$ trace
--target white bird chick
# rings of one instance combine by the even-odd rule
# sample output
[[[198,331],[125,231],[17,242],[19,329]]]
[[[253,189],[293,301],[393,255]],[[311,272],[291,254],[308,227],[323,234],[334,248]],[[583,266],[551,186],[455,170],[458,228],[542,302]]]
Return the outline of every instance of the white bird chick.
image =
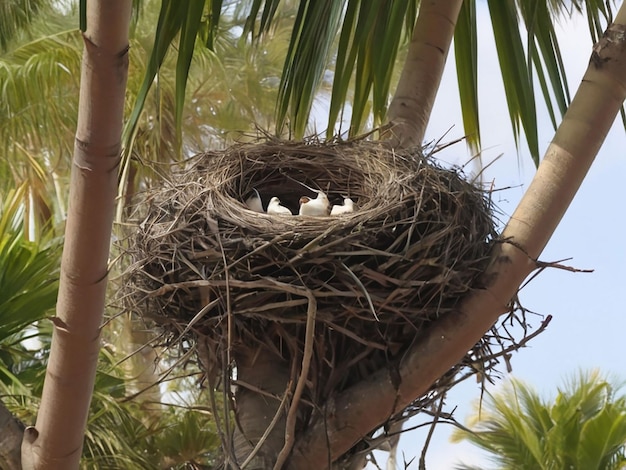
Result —
[[[299,215],[316,216],[325,216],[329,215],[330,205],[327,195],[323,191],[318,191],[318,195],[314,200],[306,196],[300,197],[300,204]]]
[[[338,215],[343,214],[350,213],[354,212],[354,202],[351,198],[347,197],[344,200],[343,205],[333,205],[331,210],[330,215]]]
[[[248,209],[253,211],[262,213],[264,212],[260,195],[258,191],[254,188],[252,188],[254,193],[246,199],[245,203]]]
[[[267,213],[273,215],[293,215],[290,209],[281,205],[279,197],[272,197],[269,202],[267,209]]]

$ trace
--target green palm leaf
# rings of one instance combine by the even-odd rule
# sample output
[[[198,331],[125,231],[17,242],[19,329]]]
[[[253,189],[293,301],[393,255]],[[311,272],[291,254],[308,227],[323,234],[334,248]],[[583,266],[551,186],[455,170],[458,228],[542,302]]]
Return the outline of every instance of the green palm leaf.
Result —
[[[418,1],[404,0],[385,5],[357,0],[348,0],[341,2],[317,2],[302,0],[299,4],[281,77],[276,107],[277,133],[288,123],[294,136],[301,137],[306,130],[313,103],[324,82],[324,75],[335,67],[330,103],[327,137],[331,137],[348,101],[351,109],[350,135],[363,131],[363,125],[371,119],[371,125],[383,124],[389,97],[389,91],[398,54],[407,32],[411,31],[416,16]],[[536,164],[539,158],[534,81],[536,77],[552,122],[555,127],[570,102],[568,86],[554,26],[554,18],[584,11],[589,19],[591,29],[596,37],[612,14],[610,3],[600,0],[567,2],[563,0],[490,0],[488,4],[506,93],[510,119],[517,145],[524,139]],[[244,17],[242,40],[249,34],[254,44],[278,22],[282,20],[277,13],[285,3],[278,0],[253,0],[232,6],[212,1],[207,21],[196,30],[198,16],[181,10],[187,8],[199,11],[200,2],[184,7],[163,1],[153,53],[145,80],[125,135],[131,137],[146,96],[167,49],[187,18],[191,20],[179,46],[179,81],[177,87],[177,121],[181,120],[180,107],[185,95],[183,89],[188,76],[189,57],[199,30],[209,47],[214,47],[220,8],[229,8]],[[464,126],[473,152],[479,148],[480,134],[477,91],[478,87],[475,2],[470,0],[464,4],[457,27],[455,47]],[[526,30],[524,42],[523,26]]]
[[[488,2],[499,62],[504,85],[509,114],[516,143],[518,147],[522,128],[533,160],[538,165],[539,157],[539,150],[537,128],[537,120],[531,71],[525,55],[521,38],[517,14],[512,1],[492,0]]]
[[[127,149],[131,147],[130,144],[134,138],[138,127],[140,117],[153,82],[163,62],[169,47],[174,38],[179,32],[186,18],[187,4],[176,2],[169,0],[163,0],[156,28],[155,40],[150,58],[147,64],[146,71],[141,87],[138,91],[134,106],[124,130],[122,141]]]
[[[22,31],[27,30],[42,11],[46,9],[48,3],[43,0],[14,0],[3,2],[0,8],[0,51],[6,50],[13,39]]]
[[[474,0],[463,1],[455,31],[454,46],[457,76],[463,123],[468,145],[473,153],[478,153],[480,148],[480,132],[478,86],[478,53],[476,19],[476,6]]]
[[[294,23],[293,30],[280,84],[277,105],[277,132],[280,133],[289,115],[290,129],[296,138],[302,138],[305,132],[314,97],[327,66],[330,50],[339,28],[343,7],[343,2],[318,2],[307,0],[302,0],[300,4]]]
[[[190,66],[195,46],[196,38],[200,29],[204,7],[204,1],[195,1],[188,6],[184,20],[181,25],[181,30],[179,44],[179,50],[176,68],[176,93],[175,97],[176,115],[176,126],[179,144],[182,143],[182,117],[185,101],[185,92],[187,84]],[[212,13],[219,15],[221,7],[221,2],[211,2],[215,5]],[[210,48],[213,48],[214,36],[213,32],[209,37],[208,43]],[[217,22],[219,17],[212,16],[212,21]]]
[[[577,450],[577,461],[579,468],[592,469],[604,469],[609,468],[611,456],[623,448],[626,435],[626,414],[624,410],[626,407],[623,402],[613,405],[607,405],[602,410],[592,417],[582,426],[581,433],[580,445]]]
[[[55,305],[58,286],[58,267],[60,260],[60,244],[52,239],[47,245],[43,242],[32,242],[27,239],[23,231],[24,225],[24,210],[22,205],[24,184],[18,190],[9,192],[0,210],[0,343],[23,329],[28,325],[44,317]]]
[[[17,135],[22,143],[28,141],[33,148],[70,152],[72,141],[71,137],[75,132],[78,89],[78,74],[82,48],[77,31],[66,31],[32,41],[14,50],[7,56],[0,58],[0,135],[5,155],[16,155],[15,143]]]
[[[554,99],[561,115],[564,114],[571,100],[563,63],[554,25],[546,2],[528,1],[519,2],[520,12],[528,33],[527,43],[531,54],[531,59],[537,71],[545,101],[555,130],[557,123],[553,110],[550,92],[554,93]],[[545,77],[549,79],[549,88]]]
[[[614,396],[616,388],[596,372],[579,375],[560,391],[553,403],[542,400],[534,390],[521,382],[512,379],[498,394],[488,396],[480,415],[474,415],[468,429],[456,430],[453,438],[457,440],[466,439],[490,453],[492,458],[502,468],[552,469],[557,468],[598,469],[617,468],[623,462],[626,439],[626,398]]]

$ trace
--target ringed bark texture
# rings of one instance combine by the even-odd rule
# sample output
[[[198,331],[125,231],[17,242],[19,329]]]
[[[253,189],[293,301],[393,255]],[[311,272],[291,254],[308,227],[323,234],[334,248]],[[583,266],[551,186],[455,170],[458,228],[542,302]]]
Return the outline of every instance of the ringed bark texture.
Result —
[[[386,136],[394,147],[408,148],[422,143],[440,82],[461,6],[463,0],[431,0],[421,2],[419,13],[405,63],[393,98],[389,108],[390,135]]]
[[[124,102],[128,65],[128,41],[131,0],[92,0],[87,3],[87,28],[84,34],[84,47],[76,140],[70,185],[69,210],[67,219],[58,298],[51,349],[36,427],[27,428],[22,446],[22,464],[24,469],[78,469],[93,387],[100,343],[100,329],[104,310],[109,251],[117,185],[117,173],[120,157]]]

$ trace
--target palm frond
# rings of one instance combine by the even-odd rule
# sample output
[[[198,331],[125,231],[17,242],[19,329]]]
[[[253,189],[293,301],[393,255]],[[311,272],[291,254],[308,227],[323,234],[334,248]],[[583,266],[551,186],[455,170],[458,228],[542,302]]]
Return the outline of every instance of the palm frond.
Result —
[[[173,468],[186,462],[209,463],[214,460],[219,444],[212,419],[208,413],[187,406],[162,406],[147,419],[145,408],[135,401],[125,398],[128,383],[124,376],[123,365],[117,363],[113,355],[104,350],[102,353],[87,430],[85,448],[83,459],[87,468],[99,469],[106,468],[114,469],[119,468],[140,469],[149,468]],[[152,403],[153,410],[157,410],[158,404]]]
[[[125,126],[122,139],[123,144],[127,150],[132,147],[131,143],[135,136],[137,131],[140,117],[150,90],[153,84],[155,78],[164,60],[169,47],[171,43],[179,32],[187,17],[186,13],[187,5],[169,0],[163,0],[157,24],[155,36],[155,40],[149,60],[147,64],[145,74],[142,85],[137,94],[133,108],[129,118]]]
[[[46,9],[48,2],[41,0],[11,0],[13,1],[3,2],[0,8],[0,51],[6,51],[10,43],[20,31],[28,29],[41,12]]]
[[[147,419],[146,409],[141,403],[127,398],[128,384],[125,367],[108,348],[103,348],[100,353],[92,401],[86,430],[81,469],[123,469],[140,470],[151,468],[184,468],[185,463],[192,462],[208,465],[215,464],[219,445],[210,413],[195,407],[201,398],[199,389],[184,395],[190,403],[186,405],[179,399],[179,406],[152,404],[151,419]],[[49,322],[39,322],[35,334],[41,343],[41,348],[35,352],[26,350],[22,342],[27,336],[23,332],[0,345],[0,394],[3,398],[3,402],[12,414],[28,425],[35,422],[39,399],[42,390],[52,331]],[[185,388],[196,384],[190,382]]]
[[[316,91],[327,67],[330,50],[338,31],[343,10],[343,2],[317,2],[309,0],[302,0],[295,19],[290,43],[279,87],[276,122],[278,134],[280,133],[289,115],[290,129],[295,138],[302,138],[305,132]]]
[[[532,74],[532,70],[525,54],[521,37],[517,13],[512,2],[496,0],[489,0],[488,4],[500,67],[503,81],[510,119],[516,144],[519,146],[522,128],[533,160],[538,166],[539,158],[539,151],[537,121]]]
[[[41,319],[55,305],[58,286],[58,268],[60,261],[60,242],[51,239],[47,245],[42,242],[30,242],[24,234],[24,208],[22,204],[25,185],[22,185],[18,190],[9,192],[0,209],[0,343],[35,321]]]
[[[476,19],[476,7],[475,0],[463,1],[455,31],[454,46],[459,93],[464,129],[469,147],[473,154],[477,154],[480,149],[480,132],[478,86],[478,49]]]
[[[411,34],[417,13],[416,2],[396,2],[389,8],[374,2],[349,1],[343,18],[336,56],[328,123],[327,138],[331,138],[337,130],[335,128],[340,115],[344,111],[349,91],[353,88],[353,96],[351,100],[351,121],[348,135],[355,135],[361,132],[371,112],[373,120],[372,126],[378,126],[384,123],[387,111],[391,84],[398,54],[401,46]]]
[[[626,441],[626,406],[622,400],[616,403],[608,404],[582,425],[580,444],[577,450],[577,462],[581,468],[609,468],[609,464],[612,459],[612,455],[621,449],[623,455],[623,448]]]
[[[384,7],[377,3],[352,0],[341,2],[315,2],[303,0],[299,4],[281,77],[276,108],[277,133],[288,123],[294,137],[301,137],[305,131],[316,95],[334,67],[327,136],[334,136],[339,118],[348,109],[351,115],[350,134],[361,132],[365,122],[374,127],[384,121],[391,82],[401,44],[413,28],[418,2],[411,0],[392,3]],[[557,0],[538,2],[530,0],[488,1],[506,94],[512,128],[518,147],[525,139],[536,164],[539,156],[534,82],[536,78],[553,125],[557,125],[570,100],[569,90],[554,26],[554,18],[585,12],[596,38],[612,15],[610,2],[595,0],[589,2]],[[197,54],[196,40],[199,35],[210,48],[215,47],[219,21],[225,11],[242,24],[240,42],[246,42],[249,35],[254,45],[282,20],[278,12],[289,3],[278,0],[254,0],[235,4],[219,1],[210,2],[205,20],[198,25],[199,16],[188,8],[200,11],[200,3],[185,7],[163,2],[152,58],[126,132],[126,144],[131,143],[139,113],[169,45],[183,26],[187,25],[179,46],[179,75],[176,98],[177,122],[181,121],[185,84],[188,79],[190,54]],[[456,31],[456,56],[464,125],[473,152],[478,151],[480,135],[477,92],[478,86],[475,2],[465,2]]]
[[[454,440],[466,439],[490,453],[491,457],[503,468],[618,468],[617,464],[623,460],[626,438],[626,398],[614,395],[617,388],[596,371],[588,373],[581,373],[561,389],[552,403],[542,400],[534,390],[520,381],[512,380],[498,393],[488,396],[481,415],[476,414],[471,418],[468,429],[457,429],[454,434]]]
[[[253,40],[259,36],[269,31],[279,6],[281,4],[281,0],[253,0],[249,2],[240,2],[242,10],[239,14],[243,14],[246,18],[243,31],[243,36],[249,35]],[[258,16],[261,9],[261,5],[263,8],[260,19],[257,21]]]
[[[16,153],[13,144],[18,136],[20,142],[28,142],[29,148],[47,149],[51,154],[66,151],[73,142],[76,120],[76,110],[79,84],[78,79],[82,48],[77,31],[60,33],[32,41],[14,50],[10,55],[0,59],[0,137],[6,156]]]
[[[197,36],[200,28],[204,7],[204,1],[197,1],[192,3],[187,7],[186,16],[181,26],[178,57],[176,68],[176,93],[175,97],[176,121],[176,127],[179,145],[182,141],[182,117],[185,101],[185,94],[189,72],[189,68],[191,63]],[[212,22],[214,25],[218,20],[221,7],[221,1],[213,1]],[[214,40],[214,35],[210,33],[208,46],[212,49]],[[213,32],[217,29],[213,27]]]

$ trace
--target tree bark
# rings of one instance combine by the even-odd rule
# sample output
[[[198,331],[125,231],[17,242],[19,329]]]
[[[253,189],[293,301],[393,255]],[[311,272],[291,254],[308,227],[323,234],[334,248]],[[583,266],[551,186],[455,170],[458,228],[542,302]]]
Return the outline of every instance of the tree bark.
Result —
[[[283,447],[285,440],[286,412],[281,407],[281,399],[287,391],[290,377],[288,365],[274,354],[261,346],[257,349],[251,349],[246,352],[238,351],[237,358],[237,379],[239,383],[236,394],[236,407],[237,425],[234,432],[234,448],[237,461],[239,465],[246,461],[257,444],[261,439],[273,420],[277,417],[275,424],[254,456],[246,466],[247,470],[264,470],[273,468],[279,453]]]
[[[9,410],[0,401],[0,468],[7,470],[20,470],[21,466],[20,447],[25,427],[23,423],[13,416]]]
[[[131,0],[90,0],[87,4],[87,29],[84,35],[84,48],[76,139],[70,186],[69,210],[67,219],[56,317],[52,320],[54,325],[51,349],[36,427],[27,428],[22,446],[22,465],[25,470],[44,469],[49,470],[78,468],[83,445],[84,434],[93,387],[100,343],[99,339],[104,307],[110,242],[117,185],[117,173],[120,157],[124,102],[128,65],[128,41]]]
[[[577,92],[526,193],[502,234],[500,243],[495,246],[490,265],[484,274],[487,288],[475,291],[463,301],[457,312],[437,320],[419,337],[400,363],[401,383],[397,388],[384,369],[365,381],[341,393],[299,440],[288,463],[291,469],[325,469],[328,453],[336,460],[368,432],[380,426],[391,416],[428,391],[432,384],[460,360],[507,309],[508,302],[516,293],[521,283],[536,267],[536,260],[549,240],[583,180],[626,97],[626,4],[622,4],[613,24],[607,30],[604,37],[594,48],[590,63]]]
[[[389,108],[389,134],[384,136],[395,147],[409,147],[422,144],[440,82],[461,6],[463,0],[430,0],[421,2],[419,13],[405,63],[393,98]]]

